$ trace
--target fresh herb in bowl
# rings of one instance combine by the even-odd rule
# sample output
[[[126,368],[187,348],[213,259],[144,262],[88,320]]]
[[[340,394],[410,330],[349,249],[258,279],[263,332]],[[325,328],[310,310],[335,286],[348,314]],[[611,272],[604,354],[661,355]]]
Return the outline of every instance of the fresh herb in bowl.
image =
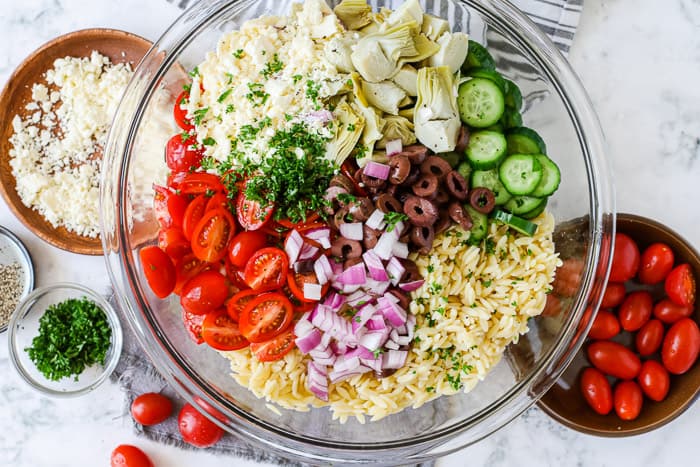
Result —
[[[97,363],[104,365],[111,341],[112,333],[104,311],[96,304],[84,296],[80,299],[72,298],[50,306],[40,319],[39,333],[32,341],[32,346],[25,349],[36,368],[48,379],[54,381],[73,376],[76,381],[79,375],[88,367]]]

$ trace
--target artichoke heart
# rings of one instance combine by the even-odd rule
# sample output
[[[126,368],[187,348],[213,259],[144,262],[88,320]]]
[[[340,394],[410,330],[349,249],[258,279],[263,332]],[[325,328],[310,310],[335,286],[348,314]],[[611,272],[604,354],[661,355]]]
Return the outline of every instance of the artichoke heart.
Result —
[[[453,74],[458,71],[465,60],[468,52],[468,44],[469,42],[467,34],[461,33],[444,33],[438,38],[437,42],[441,48],[435,54],[430,57],[429,61],[429,65],[433,67],[447,66]]]
[[[415,37],[415,47],[417,51],[416,55],[404,58],[400,60],[400,64],[402,67],[405,63],[414,62],[420,62],[428,58],[437,53],[440,49],[440,45],[429,39],[423,34],[420,34]]]
[[[360,142],[366,149],[364,158],[357,158],[358,165],[362,167],[369,159],[367,156],[372,154],[374,145],[378,140],[382,138],[382,134],[385,124],[385,120],[381,117],[381,113],[376,110],[369,104],[368,100],[364,94],[362,82],[358,73],[350,73],[350,79],[353,84],[353,92],[351,106],[355,113],[364,117],[365,125],[360,138]]]
[[[448,21],[442,18],[432,15],[428,14],[424,14],[422,23],[421,32],[426,35],[427,38],[435,42],[443,33],[448,32],[450,28]]]
[[[372,10],[370,5],[364,0],[342,0],[334,9],[335,14],[348,30],[357,30],[371,23],[372,21]]]
[[[399,59],[418,56],[415,39],[418,34],[418,26],[416,22],[412,21],[361,37],[351,55],[352,62],[355,68],[365,80],[373,82],[383,81],[391,77],[400,69]]]
[[[351,59],[352,45],[356,41],[347,34],[340,36],[336,36],[330,39],[326,44],[324,48],[324,53],[327,60],[336,67],[339,72],[346,73],[350,73],[354,71],[354,67]]]
[[[378,83],[362,81],[362,91],[368,103],[373,106],[382,111],[393,115],[397,115],[401,104],[407,96],[405,91],[394,83],[390,81],[385,81]]]
[[[419,0],[407,0],[389,16],[386,21],[390,25],[395,25],[413,21],[420,27],[423,21],[423,11],[418,1]]]
[[[343,99],[339,103],[333,112],[336,118],[336,133],[333,139],[328,143],[327,150],[327,154],[334,154],[336,164],[341,165],[355,147],[365,127],[365,118],[359,114]]]
[[[413,123],[408,119],[402,116],[397,116],[389,115],[384,117],[386,122],[383,132],[383,137],[377,142],[376,147],[382,149],[386,147],[386,143],[390,141],[400,139],[404,147],[416,143],[416,138]]]
[[[397,74],[392,77],[392,81],[401,87],[410,96],[417,96],[417,70],[413,66],[406,64],[401,68]]]
[[[415,132],[419,141],[436,153],[452,151],[456,145],[461,124],[457,110],[456,99],[455,79],[447,66],[439,67],[424,67],[419,70],[417,82],[418,92],[414,118]]]

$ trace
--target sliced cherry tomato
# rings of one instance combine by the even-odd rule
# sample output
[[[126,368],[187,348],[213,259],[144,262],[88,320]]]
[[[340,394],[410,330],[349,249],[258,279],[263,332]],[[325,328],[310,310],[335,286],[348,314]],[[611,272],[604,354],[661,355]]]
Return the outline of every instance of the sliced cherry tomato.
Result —
[[[697,324],[691,318],[683,318],[671,326],[667,332],[663,342],[661,353],[663,364],[670,373],[675,374],[682,374],[688,371],[694,364],[700,352],[700,331]]]
[[[210,268],[212,266],[208,263],[200,260],[191,253],[189,253],[176,262],[176,285],[175,283],[174,293],[180,295],[184,284],[201,272]]]
[[[685,263],[673,268],[666,278],[664,286],[668,298],[678,305],[693,305],[695,301],[696,284],[693,272],[689,264]]]
[[[235,232],[236,225],[233,216],[227,211],[221,208],[217,208],[206,212],[193,231],[191,240],[192,250],[196,257],[201,260],[213,263],[220,261],[226,254],[228,244]]]
[[[184,441],[197,447],[204,448],[211,446],[220,440],[224,433],[221,428],[206,417],[190,404],[186,403],[178,414],[178,427]]]
[[[253,256],[254,253],[268,245],[267,236],[263,231],[242,231],[233,237],[228,248],[228,258],[232,265],[238,268],[244,268],[249,259]]]
[[[189,173],[188,171],[184,171],[178,172],[171,171],[167,179],[167,186],[173,190],[177,190],[180,184],[185,178]]]
[[[260,343],[251,343],[251,351],[259,361],[266,362],[280,360],[295,347],[295,337],[292,328],[270,340]]]
[[[146,246],[140,250],[139,254],[146,279],[154,294],[160,298],[165,298],[173,292],[176,281],[176,273],[174,264],[168,255],[156,246]]]
[[[245,195],[244,190],[241,190],[237,196],[236,207],[237,218],[242,228],[246,230],[257,230],[264,226],[272,217],[275,208],[272,204],[263,207],[259,202],[248,199]]]
[[[563,297],[570,297],[574,295],[580,286],[584,264],[582,260],[578,258],[569,258],[564,260],[562,266],[557,268],[553,284],[553,292]]]
[[[245,281],[244,277],[243,270],[232,265],[228,258],[224,259],[226,274],[227,278],[231,281],[232,285],[241,290],[246,290],[250,288]]]
[[[249,345],[248,340],[241,334],[238,324],[230,318],[225,309],[221,309],[207,314],[202,327],[202,335],[205,342],[211,347],[218,350],[227,351],[237,350],[245,347]]]
[[[179,195],[165,187],[154,185],[153,187],[155,192],[154,199],[154,211],[161,228],[168,228],[173,226],[178,227],[182,225],[184,214],[188,204],[187,199],[183,196]]]
[[[293,318],[293,307],[290,301],[283,294],[272,292],[260,295],[247,303],[240,314],[239,323],[240,329],[244,336],[252,343],[259,343],[269,340],[285,331],[291,325]]]
[[[642,365],[641,371],[637,378],[640,387],[646,396],[655,401],[659,402],[665,399],[670,388],[670,377],[668,372],[663,365],[656,361],[652,360],[647,360]]]
[[[290,271],[287,276],[287,283],[290,291],[299,301],[307,303],[314,303],[319,301],[317,300],[304,298],[304,284],[306,283],[319,284],[315,273],[298,273]],[[322,286],[321,294],[322,298],[326,294],[330,284],[327,283]]]
[[[626,347],[618,343],[610,341],[597,341],[590,344],[587,350],[588,359],[595,367],[607,375],[613,376],[622,379],[627,380],[635,378],[639,372],[641,365],[639,357]]]
[[[158,246],[175,262],[191,251],[191,243],[184,236],[181,229],[173,227],[166,229],[160,231],[158,237]]]
[[[204,342],[202,335],[202,326],[204,319],[206,315],[193,314],[183,309],[183,321],[186,330],[193,341],[198,345]]]
[[[192,125],[191,121],[187,117],[187,110],[181,107],[186,104],[190,96],[188,90],[183,90],[177,97],[174,104],[173,113],[176,124],[182,129],[186,131],[190,131],[194,129],[194,125]]]
[[[620,333],[621,328],[618,320],[614,313],[608,310],[599,310],[592,324],[588,334],[589,339],[604,340],[610,339]]]
[[[225,277],[216,271],[208,270],[198,274],[188,281],[183,287],[180,302],[183,308],[188,311],[195,314],[204,314],[212,311],[222,306],[228,295],[228,287]]]
[[[257,297],[260,293],[252,289],[247,289],[239,292],[232,296],[226,303],[226,310],[229,316],[234,322],[238,323],[240,319],[240,315],[247,304],[253,299]]]
[[[615,245],[614,249],[611,269],[609,279],[612,282],[624,282],[634,277],[639,269],[640,257],[640,253],[637,245],[632,238],[625,234],[617,232],[615,236]]]
[[[192,194],[196,195],[206,193],[210,193],[225,192],[224,187],[217,175],[201,172],[196,172],[192,173],[188,173],[180,183],[179,182],[178,189],[184,194]]]
[[[289,267],[288,259],[286,253],[279,248],[271,247],[260,249],[251,257],[246,264],[244,271],[244,278],[247,285],[251,288],[259,291],[280,288],[286,281],[287,271]]]
[[[134,420],[141,425],[149,426],[158,424],[166,420],[171,415],[173,408],[172,400],[161,394],[151,392],[142,394],[135,398],[131,405],[131,413]]]
[[[200,194],[192,200],[185,211],[182,225],[183,229],[183,234],[187,240],[191,240],[195,228],[203,216],[206,210],[207,199],[204,194]]]
[[[614,308],[620,305],[624,300],[626,294],[626,290],[624,284],[620,283],[608,283],[602,299],[601,307],[608,308]]]
[[[208,199],[206,206],[206,211],[212,210],[216,208],[221,208],[229,212],[231,212],[229,201],[228,197],[223,193],[216,193]]]
[[[647,323],[640,328],[635,337],[635,345],[638,353],[642,356],[649,356],[655,353],[660,347],[662,343],[664,335],[664,328],[662,322],[656,319],[650,319]]]
[[[354,186],[355,192],[358,196],[367,196],[368,194],[366,190],[358,184],[356,180],[354,175],[358,168],[358,166],[348,159],[341,165],[341,173],[342,173],[351,180]]]
[[[582,395],[590,407],[599,414],[604,415],[608,414],[613,409],[613,398],[612,389],[605,375],[595,368],[588,367],[583,370],[580,384]]]
[[[638,384],[634,381],[621,381],[616,386],[614,392],[614,405],[616,413],[620,419],[628,421],[636,419],[639,415],[641,411],[643,403],[643,396],[642,391]]]
[[[674,254],[670,247],[663,243],[654,243],[645,249],[641,256],[639,270],[637,276],[640,282],[644,284],[656,284],[662,282],[673,268],[674,260]]]
[[[153,467],[153,464],[149,457],[140,449],[136,446],[123,444],[118,446],[112,451],[110,461],[110,467]]]
[[[182,172],[195,170],[200,167],[204,152],[203,149],[198,147],[196,139],[191,136],[183,140],[182,135],[178,134],[170,138],[166,145],[165,154],[167,167],[175,172]]]
[[[632,292],[628,294],[619,308],[618,312],[620,323],[623,329],[627,331],[635,331],[641,328],[651,317],[653,306],[653,299],[650,293],[644,290]]]
[[[290,221],[289,219],[284,218],[277,221],[280,225],[288,229],[294,229],[301,230],[299,229],[305,230],[305,227],[316,223],[320,216],[318,212],[308,212],[305,219],[295,223]]]
[[[665,324],[672,324],[681,319],[690,317],[693,313],[694,309],[694,305],[679,305],[667,298],[665,298],[656,303],[653,309],[653,315]]]

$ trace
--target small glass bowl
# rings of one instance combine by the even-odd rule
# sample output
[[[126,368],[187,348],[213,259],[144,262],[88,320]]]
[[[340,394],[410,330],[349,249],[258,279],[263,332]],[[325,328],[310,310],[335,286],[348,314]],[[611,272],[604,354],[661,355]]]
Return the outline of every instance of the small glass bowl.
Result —
[[[121,325],[116,311],[101,295],[79,284],[67,283],[58,283],[36,289],[21,301],[11,319],[8,328],[8,339],[10,359],[19,374],[32,388],[49,395],[63,397],[77,396],[90,392],[106,380],[116,367],[122,350],[123,338]],[[79,299],[85,297],[92,301],[104,311],[111,330],[111,344],[106,354],[104,366],[96,364],[85,369],[76,379],[72,376],[63,378],[58,381],[50,381],[36,368],[25,349],[31,346],[33,338],[39,334],[39,321],[49,306],[73,298]]]

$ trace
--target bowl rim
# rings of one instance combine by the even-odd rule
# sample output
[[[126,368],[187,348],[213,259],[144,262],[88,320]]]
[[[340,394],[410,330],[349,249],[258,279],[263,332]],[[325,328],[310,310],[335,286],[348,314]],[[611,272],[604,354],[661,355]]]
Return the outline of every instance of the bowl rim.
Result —
[[[106,381],[111,374],[115,370],[120,358],[123,345],[123,332],[119,317],[114,307],[100,294],[89,288],[77,283],[67,282],[59,282],[36,288],[21,301],[12,316],[8,328],[8,345],[10,359],[17,373],[32,389],[51,396],[66,398],[79,396],[88,393]],[[22,324],[22,320],[31,312],[36,299],[57,290],[66,290],[77,291],[96,303],[104,312],[112,332],[109,352],[110,358],[106,362],[101,372],[95,379],[85,386],[74,390],[64,391],[53,389],[38,381],[29,374],[19,357],[16,342],[18,331]]]
[[[22,262],[23,268],[28,272],[27,283],[27,290],[23,292],[15,308],[16,309],[19,305],[35,288],[35,270],[31,254],[29,252],[25,244],[20,240],[18,236],[8,229],[0,225],[0,241],[7,241],[15,245],[21,254],[21,258],[17,258]],[[0,323],[0,333],[4,332],[9,327],[10,319],[5,324]]]

